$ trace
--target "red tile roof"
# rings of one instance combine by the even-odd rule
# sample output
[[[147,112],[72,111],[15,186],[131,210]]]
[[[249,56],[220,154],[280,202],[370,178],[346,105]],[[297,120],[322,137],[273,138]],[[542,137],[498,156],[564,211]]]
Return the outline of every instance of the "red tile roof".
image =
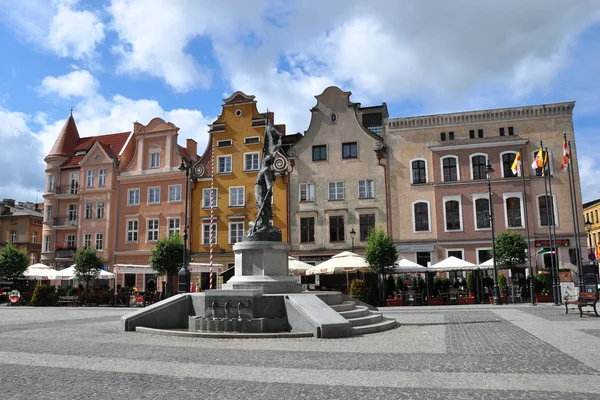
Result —
[[[103,148],[111,157],[115,157],[119,154],[126,142],[130,132],[121,132],[119,133],[115,133],[82,138],[80,138],[79,143],[74,149],[74,152],[80,151],[89,150],[97,140]],[[74,155],[62,164],[62,167],[77,166],[83,159],[86,155]]]
[[[71,113],[60,132],[57,139],[50,152],[47,156],[66,156],[70,154],[75,146],[79,143],[80,139],[76,124]]]

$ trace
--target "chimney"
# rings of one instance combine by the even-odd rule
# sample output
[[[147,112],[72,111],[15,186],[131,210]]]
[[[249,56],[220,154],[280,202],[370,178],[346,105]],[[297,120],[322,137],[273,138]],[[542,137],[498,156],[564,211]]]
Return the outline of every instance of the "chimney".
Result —
[[[277,124],[279,125],[275,125],[275,129],[276,127],[279,131],[281,133],[284,135],[286,134],[286,125],[284,124]]]
[[[187,138],[189,139],[186,139],[186,150],[190,157],[195,158],[197,158],[197,143],[195,140],[191,139]]]
[[[15,206],[15,201],[14,199],[10,199],[6,198],[4,200],[3,198],[3,202],[8,206],[13,207]]]

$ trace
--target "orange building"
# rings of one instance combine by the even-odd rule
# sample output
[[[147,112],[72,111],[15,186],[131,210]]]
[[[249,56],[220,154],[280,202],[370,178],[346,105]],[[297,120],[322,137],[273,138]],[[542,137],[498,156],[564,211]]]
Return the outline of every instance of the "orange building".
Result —
[[[0,248],[8,243],[12,243],[15,247],[26,250],[30,257],[30,265],[40,262],[40,257],[42,230],[42,221],[43,215],[42,210],[38,209],[36,204],[29,202],[21,202],[15,203],[15,199],[3,199],[0,203]]]

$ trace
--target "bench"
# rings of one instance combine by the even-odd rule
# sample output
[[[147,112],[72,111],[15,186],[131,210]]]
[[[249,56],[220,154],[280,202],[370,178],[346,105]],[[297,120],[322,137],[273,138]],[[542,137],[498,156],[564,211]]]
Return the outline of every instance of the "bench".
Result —
[[[76,296],[59,296],[59,298],[57,302],[57,305],[65,304],[68,305],[75,306],[78,300],[78,297]]]
[[[596,293],[584,293],[586,292],[579,293],[577,300],[569,300],[565,301],[566,314],[568,314],[569,309],[569,305],[576,306],[580,313],[580,317],[582,317],[584,311],[581,309],[584,307],[592,307],[594,312],[596,316],[600,316],[597,311],[596,306],[597,301],[598,303],[598,295],[600,294],[600,290],[597,290]],[[586,311],[586,313],[591,313],[591,311]]]

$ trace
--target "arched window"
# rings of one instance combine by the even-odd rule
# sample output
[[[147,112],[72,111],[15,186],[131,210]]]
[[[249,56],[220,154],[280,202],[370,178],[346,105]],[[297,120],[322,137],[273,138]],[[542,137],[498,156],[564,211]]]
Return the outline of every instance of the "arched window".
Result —
[[[472,180],[479,180],[486,179],[486,175],[487,155],[471,155]]]
[[[442,159],[442,182],[459,181],[458,166],[458,157],[454,156],[448,156],[443,158]]]
[[[413,208],[414,214],[414,228],[415,232],[421,232],[430,230],[429,225],[429,208],[427,202],[418,202],[414,204]]]
[[[490,228],[490,218],[489,213],[490,215],[489,199],[485,198],[480,198],[475,200],[476,225],[476,229],[485,229]]]
[[[522,221],[521,212],[521,199],[517,197],[510,197],[505,200],[505,204],[507,223],[507,227],[523,227]]]
[[[425,160],[415,160],[411,162],[412,176],[412,183],[415,184],[426,183],[427,181],[426,164]]]
[[[516,156],[516,152],[506,152],[501,154],[501,158],[503,175],[504,178],[508,178],[515,177],[511,169],[514,162]]]

